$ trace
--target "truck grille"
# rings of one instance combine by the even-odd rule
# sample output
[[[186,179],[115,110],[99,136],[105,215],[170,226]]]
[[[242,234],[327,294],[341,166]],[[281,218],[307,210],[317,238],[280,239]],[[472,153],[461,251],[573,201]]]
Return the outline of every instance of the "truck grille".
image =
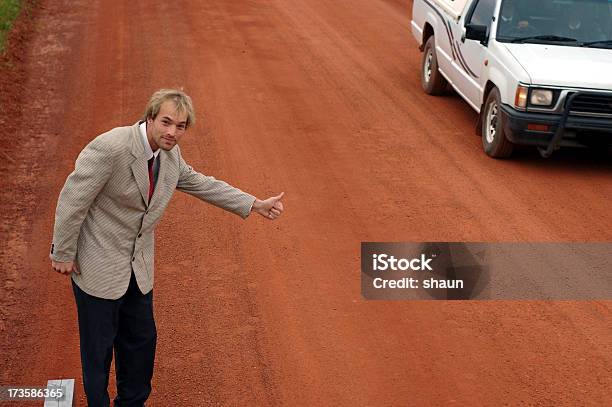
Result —
[[[581,93],[574,98],[571,105],[570,110],[570,115],[605,117],[612,117],[612,94]]]

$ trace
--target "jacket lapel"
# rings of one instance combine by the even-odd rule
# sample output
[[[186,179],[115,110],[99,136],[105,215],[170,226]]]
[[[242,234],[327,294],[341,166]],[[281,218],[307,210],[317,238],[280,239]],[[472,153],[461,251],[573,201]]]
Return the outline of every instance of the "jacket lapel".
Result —
[[[147,159],[144,155],[144,149],[142,137],[140,133],[139,126],[140,123],[136,123],[132,128],[132,154],[135,158],[131,165],[131,168],[139,190],[146,206],[148,206],[149,176],[148,173]]]

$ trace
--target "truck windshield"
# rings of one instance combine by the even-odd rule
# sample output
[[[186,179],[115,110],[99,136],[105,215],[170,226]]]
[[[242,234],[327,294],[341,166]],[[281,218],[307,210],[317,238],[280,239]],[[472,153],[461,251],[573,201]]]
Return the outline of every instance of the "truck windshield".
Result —
[[[503,0],[501,5],[497,23],[496,39],[501,42],[530,42],[554,44],[570,46],[579,46],[603,48],[612,48],[612,0]]]

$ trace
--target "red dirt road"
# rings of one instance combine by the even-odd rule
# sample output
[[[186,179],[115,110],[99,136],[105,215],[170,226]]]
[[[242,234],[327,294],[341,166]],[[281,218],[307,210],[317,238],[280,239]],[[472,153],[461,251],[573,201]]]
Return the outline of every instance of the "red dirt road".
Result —
[[[579,150],[562,150],[547,161],[527,150],[508,161],[487,159],[473,130],[477,115],[456,96],[433,98],[422,93],[419,82],[420,54],[410,32],[410,1],[369,0],[175,1],[41,1],[23,63],[24,73],[17,96],[7,84],[0,97],[14,108],[3,110],[1,143],[2,201],[0,384],[43,386],[49,378],[77,377],[78,405],[83,405],[75,307],[68,279],[52,272],[47,259],[56,199],[80,149],[99,132],[137,121],[151,92],[161,87],[182,86],[194,98],[199,120],[181,144],[185,157],[196,168],[263,197],[285,190],[286,213],[275,223],[256,217],[245,221],[177,192],[157,232],[155,307],[159,338],[151,406],[256,405],[603,405],[610,397],[612,366],[612,302],[376,302],[360,298],[360,241],[612,241],[612,162]]]

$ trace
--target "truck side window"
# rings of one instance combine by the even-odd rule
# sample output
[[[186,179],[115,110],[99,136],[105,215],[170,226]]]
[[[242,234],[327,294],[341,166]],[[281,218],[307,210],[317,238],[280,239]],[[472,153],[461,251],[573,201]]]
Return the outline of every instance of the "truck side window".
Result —
[[[493,19],[493,15],[495,7],[495,0],[478,0],[478,1],[467,21],[468,24],[472,24],[483,25],[487,26],[487,35],[489,35],[491,26]]]

